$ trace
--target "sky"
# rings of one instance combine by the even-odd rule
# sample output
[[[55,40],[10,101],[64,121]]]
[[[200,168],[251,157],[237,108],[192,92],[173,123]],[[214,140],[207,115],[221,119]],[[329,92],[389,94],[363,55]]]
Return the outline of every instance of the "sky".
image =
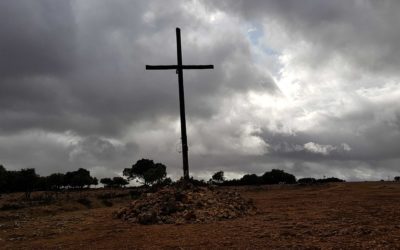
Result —
[[[223,170],[227,178],[237,178],[248,173],[260,174],[275,168],[284,170],[298,177],[337,177],[352,181],[388,179],[400,174],[400,14],[400,2],[395,0],[225,0],[214,1],[202,0],[184,1],[140,0],[2,0],[0,6],[0,163],[10,170],[34,167],[39,175],[76,170],[81,167],[90,170],[92,175],[102,178],[121,175],[123,169],[146,157],[165,164],[170,178],[180,178],[182,171],[177,74],[173,71],[145,71],[145,64],[176,64],[175,27],[181,27],[183,64],[214,64],[214,70],[185,70],[184,77],[190,172],[196,178],[209,179],[213,172]]]

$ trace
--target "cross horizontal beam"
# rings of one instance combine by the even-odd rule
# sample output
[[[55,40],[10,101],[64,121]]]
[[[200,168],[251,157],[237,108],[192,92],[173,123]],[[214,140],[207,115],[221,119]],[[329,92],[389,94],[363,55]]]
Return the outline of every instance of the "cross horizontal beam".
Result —
[[[180,67],[177,65],[146,65],[146,70],[168,70],[177,69]],[[212,69],[215,67],[212,65],[182,65],[181,68],[184,69]]]

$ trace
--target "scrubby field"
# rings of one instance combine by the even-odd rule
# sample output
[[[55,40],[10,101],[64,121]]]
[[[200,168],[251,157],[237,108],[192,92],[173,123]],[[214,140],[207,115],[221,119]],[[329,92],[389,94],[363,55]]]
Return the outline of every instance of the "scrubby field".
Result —
[[[112,213],[120,207],[125,206],[132,200],[128,190],[98,190],[60,194],[56,200],[51,199],[40,193],[33,194],[34,202],[27,204],[19,204],[20,194],[0,197],[0,235],[0,249],[149,249],[153,248],[174,249],[212,249],[219,248],[264,249],[400,249],[400,183],[384,182],[366,182],[364,183],[342,183],[308,187],[304,186],[273,186],[226,188],[232,191],[237,191],[244,197],[253,199],[258,210],[257,214],[236,219],[200,224],[139,225],[113,218]]]

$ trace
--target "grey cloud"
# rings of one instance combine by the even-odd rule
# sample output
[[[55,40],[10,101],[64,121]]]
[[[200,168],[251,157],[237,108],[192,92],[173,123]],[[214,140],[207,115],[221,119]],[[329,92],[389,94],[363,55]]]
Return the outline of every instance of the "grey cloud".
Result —
[[[399,51],[400,30],[398,29],[399,17],[396,13],[399,6],[398,2],[393,0],[385,1],[347,1],[343,0],[325,1],[299,1],[293,0],[287,1],[271,0],[265,1],[251,0],[249,1],[230,1],[206,2],[212,6],[240,15],[248,20],[261,23],[271,19],[277,21],[285,30],[294,44],[300,41],[305,41],[312,44],[312,48],[306,53],[299,63],[308,63],[312,69],[317,69],[339,56],[344,58],[344,60],[363,70],[363,72],[382,72],[388,74],[397,74],[397,66],[399,62]],[[361,78],[362,74],[356,76]],[[268,32],[268,23],[266,28]]]
[[[55,1],[41,0],[32,2],[22,1],[2,1],[0,4],[0,30],[2,34],[0,41],[0,73],[1,79],[8,77],[25,77],[33,75],[42,74],[49,75],[66,73],[74,67],[75,41],[75,23],[70,1]]]
[[[24,5],[8,1],[3,8],[11,16],[1,15],[10,22],[2,22],[1,31],[13,30],[1,50],[10,54],[4,55],[2,63],[15,71],[12,78],[2,78],[0,94],[4,103],[0,110],[3,120],[1,127],[3,131],[18,131],[32,128],[58,131],[73,130],[84,135],[120,135],[126,128],[139,121],[159,116],[178,116],[177,80],[174,72],[145,72],[144,64],[168,64],[175,63],[176,51],[174,27],[186,23],[182,28],[184,59],[187,63],[216,64],[216,70],[209,72],[185,72],[187,103],[187,109],[191,116],[210,117],[215,113],[222,95],[228,95],[238,90],[252,88],[259,85],[259,81],[264,81],[266,88],[274,89],[273,81],[253,70],[247,43],[240,34],[223,30],[214,34],[207,46],[202,46],[188,38],[190,32],[203,29],[200,20],[191,24],[191,16],[185,14],[183,9],[168,10],[160,7],[157,1],[143,2],[117,1],[112,3],[105,1],[40,1],[34,4]],[[148,21],[145,13],[154,13],[154,18]],[[13,23],[21,16],[20,25],[15,27]],[[9,70],[1,75],[10,75]],[[196,33],[200,40],[203,35]]]
[[[176,177],[180,176],[180,155],[175,151],[180,135],[174,127],[179,118],[177,80],[174,71],[145,71],[144,64],[174,64],[176,59],[175,26],[181,26],[182,32],[184,64],[215,64],[213,71],[186,71],[184,77],[189,130],[190,160],[194,174],[201,176],[204,171],[223,170],[234,173],[261,173],[273,168],[281,168],[302,176],[309,174],[347,176],[354,179],[361,179],[376,172],[395,173],[399,153],[400,110],[395,94],[387,101],[370,101],[361,91],[381,91],[381,96],[396,92],[382,86],[387,83],[397,84],[399,77],[397,69],[399,55],[398,4],[394,1],[264,1],[175,1],[167,3],[177,8],[165,8],[165,3],[160,1],[47,1],[4,1],[0,3],[0,32],[7,35],[0,39],[0,133],[2,137],[0,158],[6,166],[19,167],[34,166],[44,173],[86,167],[103,175],[116,173],[141,157],[148,157],[167,164],[169,173]],[[330,80],[338,82],[338,92],[322,91],[320,97],[302,95],[310,98],[300,103],[296,110],[275,109],[274,105],[258,113],[245,97],[247,92],[268,93],[275,97],[284,97],[278,87],[283,67],[300,66],[316,78],[297,80],[305,94],[310,87],[329,85]],[[254,45],[244,30],[248,23],[258,25],[268,32],[276,24],[285,39],[273,37],[268,33],[262,35],[259,40],[276,52],[268,66],[253,59]],[[297,132],[294,119],[305,115],[307,110],[316,111],[315,126]],[[223,12],[227,21],[220,26],[212,24],[208,17],[201,16],[201,12],[218,14],[218,10]],[[291,66],[283,65],[280,56],[284,50],[297,52]],[[72,144],[59,143],[56,138],[63,136],[68,130],[78,139]],[[293,133],[287,134],[269,128],[273,124],[293,125]],[[343,110],[337,101],[351,99],[352,108]],[[257,127],[261,130],[243,132],[244,125]],[[55,137],[31,136],[38,131],[44,134],[55,134]],[[268,152],[264,152],[264,145],[268,145]]]

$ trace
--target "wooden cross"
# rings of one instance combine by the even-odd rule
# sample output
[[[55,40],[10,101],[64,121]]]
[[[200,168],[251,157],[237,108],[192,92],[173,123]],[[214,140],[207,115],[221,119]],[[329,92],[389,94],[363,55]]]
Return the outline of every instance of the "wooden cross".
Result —
[[[182,150],[183,166],[183,170],[184,180],[189,180],[189,172],[188,153],[188,149],[186,129],[185,106],[184,96],[183,75],[183,69],[212,69],[215,67],[212,65],[183,65],[182,62],[181,39],[180,32],[180,28],[176,28],[177,53],[177,65],[146,65],[146,70],[175,70],[178,75],[179,87],[179,96],[180,110],[181,130]]]

